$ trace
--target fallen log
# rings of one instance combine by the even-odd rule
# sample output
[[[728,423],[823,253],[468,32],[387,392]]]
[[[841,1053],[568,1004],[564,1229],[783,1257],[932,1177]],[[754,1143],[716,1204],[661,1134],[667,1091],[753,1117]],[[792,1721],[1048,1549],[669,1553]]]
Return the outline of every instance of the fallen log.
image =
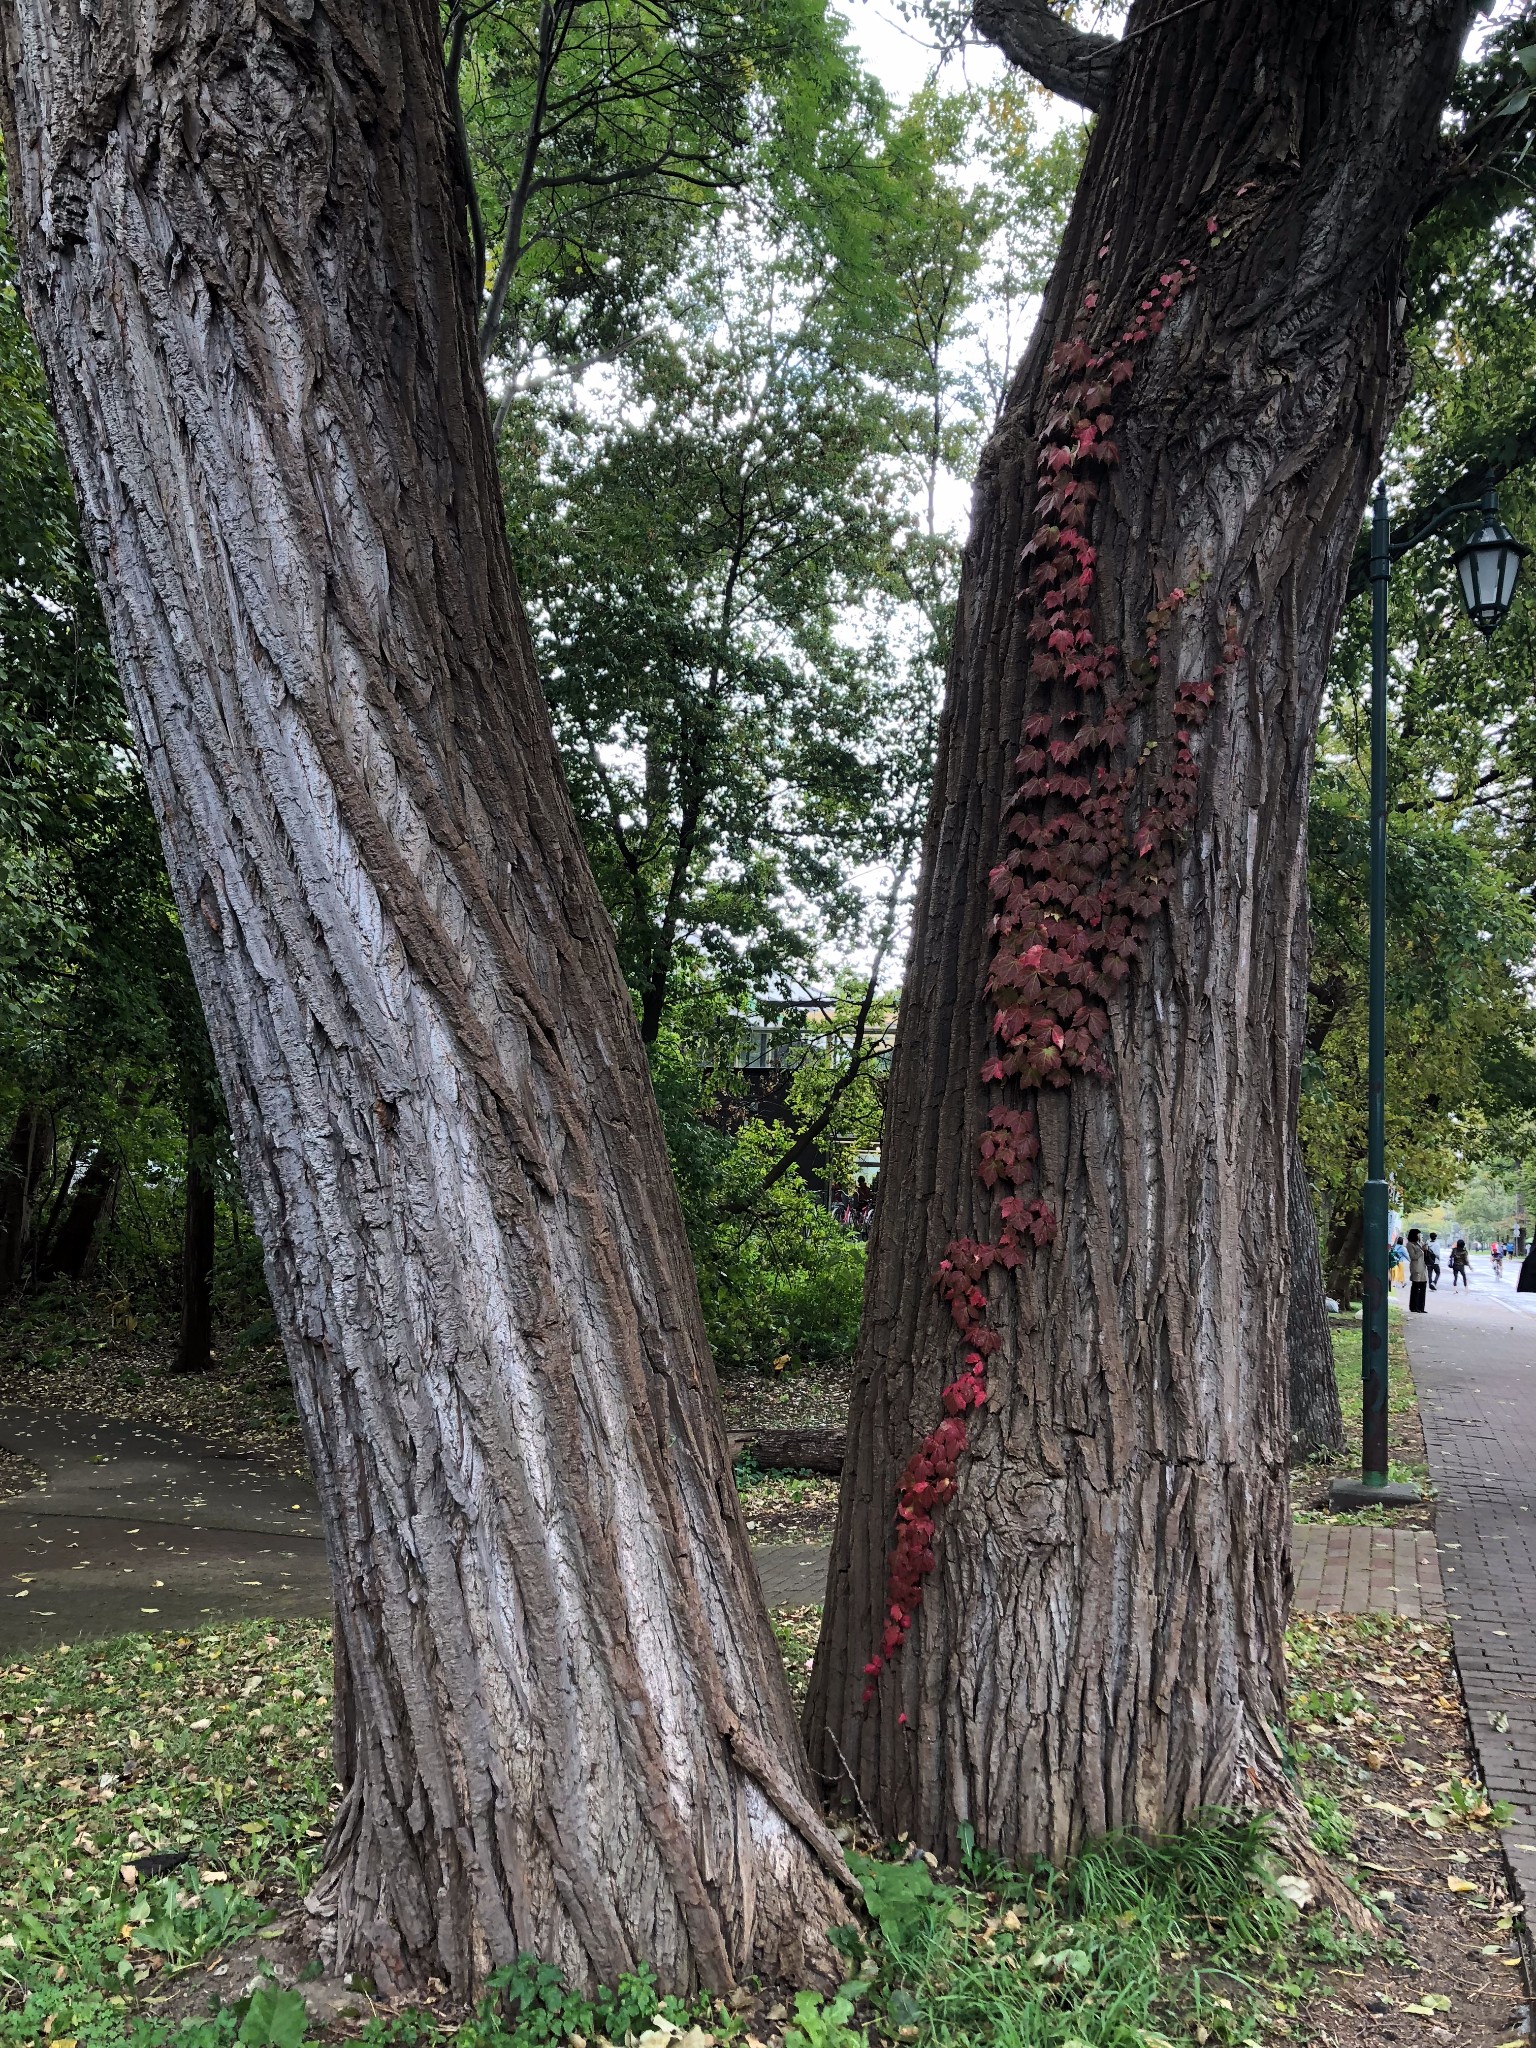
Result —
[[[846,1430],[829,1428],[802,1428],[761,1431],[736,1438],[732,1443],[736,1457],[749,1457],[760,1470],[809,1471],[837,1476],[842,1472],[846,1448]]]

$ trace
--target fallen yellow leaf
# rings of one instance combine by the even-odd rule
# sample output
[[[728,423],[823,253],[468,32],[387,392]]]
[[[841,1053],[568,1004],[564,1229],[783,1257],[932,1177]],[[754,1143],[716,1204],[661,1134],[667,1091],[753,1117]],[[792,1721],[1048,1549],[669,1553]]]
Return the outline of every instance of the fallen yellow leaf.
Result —
[[[1465,1878],[1454,1875],[1448,1875],[1445,1883],[1449,1892],[1460,1894],[1473,1893],[1478,1890],[1478,1886],[1473,1882]]]

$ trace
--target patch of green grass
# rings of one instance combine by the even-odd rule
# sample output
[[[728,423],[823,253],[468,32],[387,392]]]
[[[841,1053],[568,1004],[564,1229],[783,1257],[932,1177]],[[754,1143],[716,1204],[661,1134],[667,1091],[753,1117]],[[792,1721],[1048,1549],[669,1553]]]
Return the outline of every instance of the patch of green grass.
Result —
[[[1155,1841],[1124,1834],[1091,1845],[1065,1870],[1010,1871],[973,1852],[956,1882],[941,1882],[924,1862],[856,1861],[875,1932],[861,1955],[860,2013],[869,2015],[872,2039],[913,2041],[921,2048],[959,2048],[973,2043],[1026,2044],[1032,2048],[1154,2048],[1191,2036],[1218,2043],[1246,2041],[1274,2015],[1291,2012],[1312,1978],[1307,1953],[1331,1953],[1335,1944],[1321,1923],[1304,1920],[1276,1887],[1277,1866],[1266,1821],[1211,1815],[1178,1836]]]
[[[1300,1722],[1346,1725],[1369,1704],[1354,1688],[1336,1689],[1310,1689],[1294,1693],[1291,1710]]]
[[[791,1695],[797,1709],[803,1706],[822,1622],[823,1610],[819,1604],[802,1607],[771,1610],[770,1617],[785,1669]]]
[[[0,1672],[0,2048],[302,2048],[309,2040],[298,1994],[272,1985],[203,2018],[164,2022],[140,2001],[264,1920],[263,1887],[308,1884],[330,1812],[329,1632],[325,1624],[246,1624],[41,1653]],[[1092,1845],[1066,1869],[1009,1870],[970,1848],[960,1873],[940,1873],[907,1850],[855,1859],[868,1913],[858,1928],[836,1931],[849,1979],[839,1993],[786,1992],[785,2048],[988,2048],[1157,2048],[1195,2036],[1221,2048],[1256,2038],[1258,2027],[1293,2016],[1315,1963],[1338,1955],[1322,1915],[1301,1916],[1275,1886],[1280,1870],[1264,1821],[1216,1816],[1165,1842],[1122,1836]],[[452,2022],[424,2012],[378,2016],[357,2036],[365,2048],[550,2048],[575,2036],[681,2047],[708,2034],[723,2048],[775,2030],[718,2002],[662,2000],[645,1970],[595,1994],[572,1987],[549,1967],[527,1960],[497,1975],[474,2014]],[[774,1617],[787,1663],[803,1672],[821,1617],[814,1607]],[[1348,1826],[1324,1794],[1307,1801],[1320,1842]],[[187,1851],[191,1860],[172,1871],[127,1873],[134,1858]],[[1348,1712],[1347,1699],[1315,1692],[1312,1701]]]
[[[265,1882],[307,1883],[327,1825],[331,1801],[329,1628],[323,1623],[285,1623],[281,1636],[262,1623],[242,1623],[180,1636],[140,1636],[35,1654],[0,1671],[0,2048],[37,2041],[75,2038],[82,2048],[122,2048],[132,2004],[179,1972],[269,1917],[256,1894]],[[186,1856],[173,1871],[135,1862],[158,1856]]]
[[[1362,1338],[1359,1326],[1351,1328],[1333,1328],[1330,1333],[1342,1417],[1351,1442],[1358,1436],[1363,1421]],[[1409,1364],[1404,1334],[1403,1316],[1394,1303],[1388,1317],[1388,1416],[1417,1414],[1416,1393]]]
[[[1309,1789],[1302,1795],[1311,1825],[1314,1842],[1323,1853],[1335,1857],[1342,1856],[1349,1850],[1354,1834],[1354,1823],[1333,1795],[1321,1790]]]
[[[1275,1886],[1278,1870],[1265,1821],[1212,1815],[1180,1836],[1157,1842],[1124,1835],[1094,1844],[1062,1872],[1043,1865],[1018,1873],[972,1852],[962,1873],[938,1873],[916,1853],[851,1857],[867,1910],[861,1926],[835,1929],[835,1944],[848,1963],[848,1980],[832,1996],[804,1989],[792,1995],[783,2048],[866,2048],[906,2042],[916,2048],[1164,2048],[1191,2038],[1218,2044],[1247,2043],[1261,2026],[1287,2022],[1312,1980],[1311,1960],[1335,1960],[1340,1947],[1316,1917],[1304,1920]],[[475,2017],[455,2030],[414,2017],[375,2021],[360,2036],[366,2048],[421,2048],[430,2041],[460,2048],[549,2048],[570,2038],[671,2042],[675,2048],[711,2034],[721,2045],[745,2040],[749,2027],[721,2003],[656,2000],[653,1981],[632,1979],[591,1999],[569,1989],[557,1972],[526,1962],[499,1976]]]

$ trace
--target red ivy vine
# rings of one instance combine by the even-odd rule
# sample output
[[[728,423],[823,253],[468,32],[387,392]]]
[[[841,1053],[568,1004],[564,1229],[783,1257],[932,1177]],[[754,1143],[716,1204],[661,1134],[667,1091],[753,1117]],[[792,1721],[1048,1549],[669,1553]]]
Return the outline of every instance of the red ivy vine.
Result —
[[[1220,679],[1239,654],[1229,621],[1222,661],[1209,678],[1180,684],[1172,697],[1172,737],[1150,736],[1134,756],[1126,755],[1129,723],[1153,692],[1162,635],[1190,592],[1175,587],[1148,614],[1143,651],[1130,657],[1096,639],[1092,603],[1097,554],[1088,534],[1102,474],[1118,462],[1112,406],[1135,372],[1134,352],[1155,337],[1196,270],[1187,257],[1162,274],[1112,349],[1096,353],[1081,333],[1055,346],[1049,375],[1032,531],[1020,551],[1018,601],[1029,610],[1030,679],[1058,703],[1025,723],[1003,855],[988,879],[997,907],[989,928],[995,947],[987,987],[995,1048],[980,1071],[983,1082],[1029,1091],[1066,1085],[1075,1074],[1104,1077],[1110,999],[1140,955],[1151,923],[1173,889],[1178,849],[1194,813],[1199,769],[1192,745]],[[965,1347],[963,1372],[942,1390],[944,1418],[914,1451],[900,1482],[883,1635],[865,1670],[864,1702],[913,1624],[925,1576],[933,1571],[937,1512],[956,1490],[959,1462],[968,1447],[967,1414],[986,1402],[986,1361],[1003,1340],[988,1323],[987,1276],[994,1266],[1010,1270],[1058,1234],[1049,1203],[1028,1192],[1040,1146],[1031,1107],[993,1106],[979,1146],[978,1176],[988,1191],[1003,1190],[992,1240],[955,1239],[934,1278]],[[1090,284],[1082,301],[1080,325],[1095,312],[1100,291]]]

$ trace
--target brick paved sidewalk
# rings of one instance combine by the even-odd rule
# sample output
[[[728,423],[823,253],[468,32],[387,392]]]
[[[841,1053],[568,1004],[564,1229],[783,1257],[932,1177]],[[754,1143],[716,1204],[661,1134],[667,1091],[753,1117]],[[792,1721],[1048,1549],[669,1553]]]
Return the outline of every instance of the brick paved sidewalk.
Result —
[[[1445,1620],[1445,1608],[1434,1536],[1429,1531],[1350,1525],[1296,1524],[1292,1531],[1292,1552],[1295,1580],[1293,1612],[1362,1614],[1368,1612],[1391,1614],[1414,1620]]]
[[[1436,1533],[1455,1654],[1479,1765],[1490,1794],[1512,1805],[1515,1819],[1503,1833],[1505,1852],[1521,1898],[1536,1896],[1536,1313],[1536,1302],[1476,1272],[1471,1292],[1436,1291],[1428,1314],[1408,1317],[1407,1337],[1436,1499]]]

